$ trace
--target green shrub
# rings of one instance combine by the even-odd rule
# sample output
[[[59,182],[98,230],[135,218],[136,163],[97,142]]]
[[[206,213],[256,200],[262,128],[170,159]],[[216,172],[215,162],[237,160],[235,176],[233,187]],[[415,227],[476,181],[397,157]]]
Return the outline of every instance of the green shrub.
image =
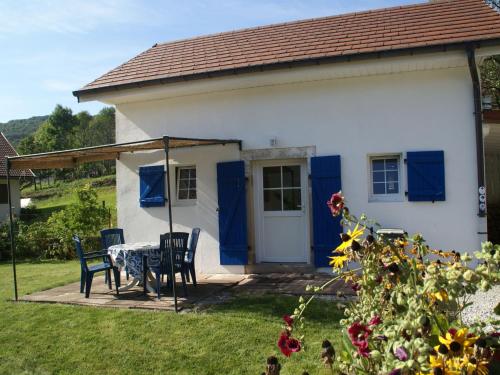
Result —
[[[53,213],[46,222],[36,222],[32,224],[27,224],[22,221],[17,221],[15,230],[16,235],[16,255],[19,259],[34,258],[45,258],[70,259],[75,257],[74,245],[72,239],[73,234],[77,234],[81,237],[85,249],[99,249],[100,245],[98,233],[108,221],[108,211],[98,203],[96,190],[88,184],[76,190],[77,202],[60,211]],[[0,228],[0,260],[10,259],[10,247],[9,228],[8,224],[2,224]]]

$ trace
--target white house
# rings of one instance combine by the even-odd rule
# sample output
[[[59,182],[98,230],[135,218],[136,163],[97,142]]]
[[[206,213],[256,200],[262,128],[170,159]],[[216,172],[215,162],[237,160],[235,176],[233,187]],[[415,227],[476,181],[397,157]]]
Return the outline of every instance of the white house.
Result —
[[[461,251],[475,249],[487,238],[483,136],[477,65],[488,55],[500,53],[500,15],[480,0],[440,1],[259,27],[158,44],[75,92],[80,101],[98,100],[116,106],[116,134],[118,143],[165,136],[238,139],[241,143],[172,150],[171,180],[175,182],[171,198],[174,208],[174,230],[186,231],[199,226],[203,230],[196,261],[198,270],[205,273],[255,272],[273,263],[275,269],[291,267],[325,267],[328,256],[339,240],[340,224],[330,216],[326,203],[332,193],[342,188],[352,213],[365,213],[385,227],[405,229],[408,233],[422,232],[430,246]],[[164,153],[159,151],[142,154],[123,154],[117,163],[117,201],[119,226],[125,229],[127,241],[154,240],[169,229],[162,191],[140,191],[140,184],[163,177],[163,168],[143,168],[164,163]],[[144,204],[149,197],[156,204]]]
[[[5,156],[16,156],[18,155],[16,151],[2,132],[0,132],[0,223],[8,221],[9,217],[8,194],[6,161]],[[13,213],[15,216],[19,216],[21,207],[20,180],[21,177],[27,177],[31,178],[35,176],[32,171],[28,169],[26,170],[16,170],[14,169],[10,171],[11,183],[12,201]]]

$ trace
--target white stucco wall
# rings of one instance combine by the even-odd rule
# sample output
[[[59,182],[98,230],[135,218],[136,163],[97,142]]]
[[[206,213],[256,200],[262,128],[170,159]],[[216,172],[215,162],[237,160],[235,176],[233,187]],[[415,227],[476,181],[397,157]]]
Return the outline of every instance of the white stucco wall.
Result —
[[[20,187],[18,179],[13,178],[11,181],[12,203],[13,207],[13,211],[14,215],[19,216],[20,212]],[[8,204],[0,204],[0,223],[7,222],[9,219],[9,211]],[[0,184],[7,184],[7,179],[0,179]]]
[[[341,155],[343,190],[352,213],[365,213],[387,227],[402,227],[410,233],[421,231],[430,246],[458,250],[476,250],[484,236],[478,235],[478,231],[485,231],[485,223],[477,218],[476,191],[477,178],[472,93],[470,77],[464,58],[454,56],[455,62],[447,68],[442,64],[437,68],[422,63],[419,69],[393,69],[370,70],[370,62],[359,67],[366,72],[355,77],[307,80],[311,68],[304,69],[304,80],[288,84],[272,84],[242,89],[235,89],[136,102],[117,101],[117,142],[145,139],[164,135],[209,138],[242,138],[244,150],[269,148],[269,138],[277,137],[277,147],[315,146],[317,155]],[[379,153],[401,153],[425,150],[445,150],[446,202],[369,202],[369,167],[367,155]],[[195,225],[203,229],[197,268],[203,272],[241,272],[241,267],[219,267],[217,209],[216,161],[240,159],[237,146],[227,145],[172,152],[176,163],[197,164],[199,193],[198,203],[194,206],[174,207],[176,229],[187,230]],[[140,209],[139,204],[137,166],[162,161],[163,151],[146,156],[124,155],[117,164],[119,226],[124,227],[127,241],[150,240],[167,231],[166,208]],[[388,66],[397,65],[398,61],[386,60]],[[404,174],[402,189],[407,189]],[[330,66],[332,71],[341,67]]]

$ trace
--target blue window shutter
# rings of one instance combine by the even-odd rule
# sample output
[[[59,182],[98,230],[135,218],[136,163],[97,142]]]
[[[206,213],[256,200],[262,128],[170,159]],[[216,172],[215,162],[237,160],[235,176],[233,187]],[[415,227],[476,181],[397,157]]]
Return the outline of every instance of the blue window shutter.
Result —
[[[217,170],[218,201],[219,209],[219,228],[220,262],[221,265],[242,265],[247,264],[248,243],[247,242],[247,223],[245,181],[244,162],[241,161],[217,163]]]
[[[163,166],[145,166],[139,168],[140,188],[140,207],[156,207],[165,206],[165,172]]]
[[[423,151],[421,152],[407,152],[408,195],[408,201],[445,201],[445,176],[444,155],[444,151]]]
[[[332,194],[341,190],[341,170],[340,155],[333,156],[311,157],[311,164],[312,201],[313,215],[313,238],[314,262],[316,267],[325,267],[329,266],[329,257],[334,249],[340,244],[340,234],[342,230],[340,223],[340,217],[333,217],[327,204]]]

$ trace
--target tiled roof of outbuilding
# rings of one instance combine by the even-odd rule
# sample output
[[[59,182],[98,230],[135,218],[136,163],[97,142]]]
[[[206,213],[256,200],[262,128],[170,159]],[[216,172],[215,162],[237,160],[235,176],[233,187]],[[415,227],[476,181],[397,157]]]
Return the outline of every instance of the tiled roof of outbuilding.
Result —
[[[7,175],[6,161],[5,156],[18,156],[18,154],[14,148],[2,132],[0,132],[0,177],[6,177]],[[28,169],[26,170],[19,170],[11,169],[10,176],[15,177],[33,177],[34,175],[32,171]]]
[[[460,43],[490,40],[500,40],[500,14],[485,4],[483,0],[443,0],[431,2],[285,23],[221,33],[165,43],[156,45],[73,93],[78,96],[90,93],[166,82],[248,70],[312,60],[331,59],[347,56],[409,49],[451,45]]]

